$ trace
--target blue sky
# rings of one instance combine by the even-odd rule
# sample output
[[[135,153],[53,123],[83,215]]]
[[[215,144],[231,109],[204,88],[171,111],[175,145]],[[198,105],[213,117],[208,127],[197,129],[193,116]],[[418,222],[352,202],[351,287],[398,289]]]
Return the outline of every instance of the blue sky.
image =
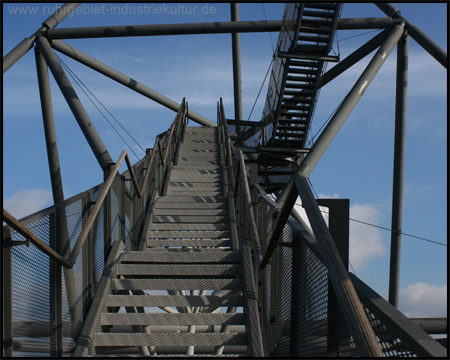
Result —
[[[352,218],[389,228],[391,219],[392,173],[393,163],[396,49],[394,50],[333,142],[310,176],[318,197],[350,198]],[[231,48],[231,34],[207,35],[65,40],[71,45],[179,103],[186,96],[190,109],[216,122],[216,102],[222,96],[228,118],[234,117]],[[403,232],[447,244],[447,71],[411,39],[408,88],[408,107]],[[3,75],[3,206],[19,218],[52,204],[51,191],[33,50]],[[402,245],[400,309],[410,316],[446,316],[447,290],[447,247],[404,236]],[[152,148],[156,135],[166,130],[176,116],[174,112],[61,55],[66,63],[144,148]],[[101,170],[55,82],[51,79],[53,102],[64,189],[66,199],[103,181]],[[59,27],[230,21],[229,4],[202,4],[186,5],[185,13],[197,6],[197,11],[205,10],[206,14],[157,14],[156,7],[148,10],[149,14],[136,14],[139,4],[123,4],[115,10],[107,4],[103,15],[92,14],[95,6],[100,9],[102,4],[84,4],[81,11],[85,13],[68,17]],[[388,282],[390,233],[351,221],[351,262],[356,274],[383,296],[387,296]],[[278,34],[241,34],[243,105],[244,119],[248,117],[269,66]],[[53,10],[54,4],[15,4],[3,4],[3,56],[17,44],[36,31]],[[395,3],[405,18],[422,29],[447,51],[447,4],[443,3]],[[322,89],[310,134],[315,134],[351,88],[370,60],[371,55]],[[123,149],[129,150],[78,87],[73,85],[114,161]],[[284,4],[247,4],[240,4],[240,20],[281,19]],[[339,31],[333,50],[344,57],[378,33],[368,31]],[[377,17],[385,15],[371,3],[345,4],[341,17]],[[267,87],[266,82],[251,118],[254,122],[260,120]],[[138,146],[121,131],[122,135],[140,157],[144,155]],[[165,4],[177,12],[178,4]],[[138,160],[130,153],[132,162]]]

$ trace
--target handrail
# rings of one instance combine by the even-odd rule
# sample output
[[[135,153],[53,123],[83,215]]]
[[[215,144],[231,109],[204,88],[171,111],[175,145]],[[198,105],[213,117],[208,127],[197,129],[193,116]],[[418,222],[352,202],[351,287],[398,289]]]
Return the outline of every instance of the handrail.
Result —
[[[76,260],[84,244],[106,196],[111,187],[119,169],[124,159],[126,160],[127,167],[132,178],[135,190],[139,198],[143,198],[143,192],[150,172],[149,170],[154,161],[155,151],[153,151],[150,157],[146,175],[140,188],[138,184],[129,158],[126,150],[123,150],[105,182],[102,190],[83,228],[79,237],[67,259],[53,250],[7,211],[3,208],[3,220],[21,234],[27,238],[42,251],[53,258],[66,268],[73,268]],[[186,116],[185,98],[183,100],[172,127],[165,151],[164,164],[167,162],[168,150],[172,140],[173,130],[176,125],[177,131]],[[159,137],[157,137],[155,145],[160,143]]]
[[[239,155],[238,158],[240,166],[241,178],[244,195],[246,208],[247,218],[248,223],[249,221],[249,228],[251,235],[253,246],[255,253],[256,264],[259,268],[262,258],[260,243],[257,228],[250,196],[250,192],[247,178],[246,174],[245,163],[242,151],[239,151]]]
[[[40,238],[27,228],[21,223],[12,215],[8,211],[3,208],[3,220],[15,230],[23,236],[28,239],[37,247],[43,252],[62,264],[67,268],[71,268],[73,265],[67,260],[42,241]]]

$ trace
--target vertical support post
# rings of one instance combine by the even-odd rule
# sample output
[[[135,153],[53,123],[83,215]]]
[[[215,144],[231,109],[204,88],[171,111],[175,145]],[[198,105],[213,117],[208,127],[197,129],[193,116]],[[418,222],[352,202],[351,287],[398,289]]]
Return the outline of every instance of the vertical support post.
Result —
[[[46,60],[37,46],[35,52],[36,63],[40,97],[47,151],[53,198],[55,205],[65,200],[64,196],[57,143],[56,133],[52,105],[50,85]],[[58,248],[57,252],[64,256],[70,253],[70,244],[68,238],[64,241],[63,235],[68,236],[67,224],[65,215],[65,209],[57,208],[58,215],[56,219],[56,238],[55,243],[51,245],[53,249]],[[75,280],[73,270],[64,268],[64,272],[68,297],[69,306],[72,308],[76,302],[75,292]],[[55,276],[59,275],[61,278],[61,269],[58,270],[53,266],[51,271],[56,271]],[[54,311],[59,311],[56,307]],[[75,321],[76,317],[71,319]],[[59,341],[57,335],[56,340]]]
[[[349,256],[349,199],[316,199],[318,206],[325,206],[329,208],[329,229],[346,269],[348,272]],[[336,293],[332,286],[331,281],[328,281],[329,293],[328,291],[327,322],[328,329],[327,334],[327,352],[329,357],[339,357],[339,305]]]
[[[62,313],[62,271],[61,266],[58,262],[51,258],[50,259],[50,335],[51,357],[62,357],[63,351],[63,332],[62,325],[63,320]],[[59,234],[61,234],[62,219],[61,212],[61,207],[55,206],[54,221],[55,227],[54,231],[50,236],[50,245],[57,253],[61,253],[61,244]]]
[[[125,197],[126,189],[126,183],[125,176],[121,174],[120,180],[121,178],[120,187],[120,199],[119,206],[120,218],[119,239],[123,241],[127,247],[128,250],[137,250],[128,246],[130,245],[126,243],[126,195]]]
[[[92,236],[92,231],[87,235],[86,246],[85,251],[83,251],[83,288],[85,289],[85,293],[83,301],[83,319],[87,315],[87,311],[93,298],[93,286],[94,276],[93,271],[95,266],[94,263],[94,253],[95,249],[93,245]],[[83,215],[82,216],[82,228],[84,228],[91,211],[90,212],[91,202],[91,193],[87,192],[85,196],[83,197],[82,202]]]
[[[46,143],[52,189],[54,203],[56,204],[64,200],[63,188],[61,175],[59,158],[53,111],[48,71],[46,63],[38,47],[35,47],[35,54],[38,80],[40,97]]]
[[[396,100],[395,117],[395,133],[394,156],[393,181],[392,214],[391,229],[392,227],[391,240],[390,271],[389,276],[389,301],[393,306],[398,307],[399,282],[402,222],[403,204],[404,171],[405,157],[406,108],[407,102],[408,57],[409,49],[409,35],[405,32],[398,43],[397,50]]]
[[[103,228],[104,226],[104,259],[105,265],[107,260],[112,246],[111,235],[111,188],[107,194],[105,198],[103,203],[104,221]],[[110,174],[110,168],[104,171],[104,182],[107,180]]]
[[[290,357],[298,358],[299,348],[299,337],[298,324],[302,322],[300,311],[301,304],[300,302],[301,298],[300,289],[301,253],[300,243],[301,241],[298,231],[293,231],[292,250],[292,268],[291,291],[291,305],[290,328]]]
[[[13,317],[12,309],[12,261],[11,256],[12,242],[11,229],[8,227],[3,227],[3,236],[2,243],[3,247],[2,262],[2,308],[3,316],[2,327],[3,337],[2,357],[12,357],[13,353],[12,342],[12,315]]]
[[[232,33],[232,47],[233,69],[234,98],[235,112],[235,120],[243,120],[242,103],[241,71],[240,50],[240,33]],[[231,21],[239,21],[239,3],[230,3],[231,13]],[[242,131],[242,126],[237,125],[236,129],[238,136]]]

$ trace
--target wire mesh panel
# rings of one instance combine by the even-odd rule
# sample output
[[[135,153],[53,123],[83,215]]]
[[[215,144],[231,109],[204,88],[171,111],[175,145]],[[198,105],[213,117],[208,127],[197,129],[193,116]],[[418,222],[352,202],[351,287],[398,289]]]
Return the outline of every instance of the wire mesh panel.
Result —
[[[300,250],[299,259],[299,280],[296,291],[300,294],[298,298],[299,300],[296,306],[298,307],[300,321],[296,324],[297,328],[298,356],[327,356],[327,313],[328,291],[328,278],[327,269],[314,253],[302,242],[299,247]]]
[[[12,276],[12,320],[13,356],[49,357],[51,353],[50,338],[50,264],[49,257],[33,246],[13,246],[11,257],[12,266],[11,270]],[[53,228],[52,213],[27,223],[26,227],[34,232],[48,244]],[[14,241],[25,241],[21,235],[13,231],[11,236]]]
[[[274,255],[277,256],[277,264],[275,306],[275,356],[290,356],[291,334],[291,322],[292,274],[292,247],[288,245],[292,245],[292,230],[288,225],[283,229],[282,238],[283,246],[279,246]]]

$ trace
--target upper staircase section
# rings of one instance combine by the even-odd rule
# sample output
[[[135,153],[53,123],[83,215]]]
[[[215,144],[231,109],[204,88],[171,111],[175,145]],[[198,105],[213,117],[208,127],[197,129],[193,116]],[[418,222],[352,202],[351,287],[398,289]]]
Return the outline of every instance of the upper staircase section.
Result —
[[[327,61],[338,61],[337,57],[329,56],[332,45],[341,8],[341,3],[290,3],[286,5],[284,17],[285,22],[278,41],[276,57],[274,61],[263,117],[268,122],[274,124],[267,127],[270,133],[267,137],[269,145],[294,149],[304,148],[318,95],[318,82],[324,70]]]

